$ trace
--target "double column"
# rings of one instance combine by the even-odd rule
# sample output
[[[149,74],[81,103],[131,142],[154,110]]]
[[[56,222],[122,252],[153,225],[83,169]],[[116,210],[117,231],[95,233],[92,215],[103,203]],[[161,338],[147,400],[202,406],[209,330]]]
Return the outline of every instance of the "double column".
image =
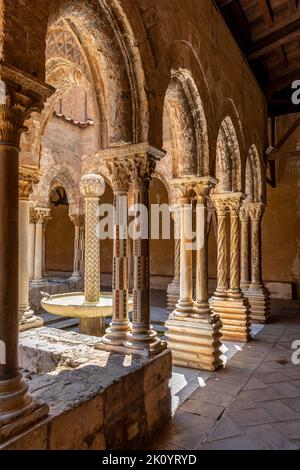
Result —
[[[211,189],[217,182],[211,177],[184,177],[172,181],[173,186],[179,190],[180,194],[181,217],[180,260],[180,297],[175,309],[166,323],[168,342],[172,350],[174,364],[208,370],[213,370],[221,365],[220,338],[220,331],[221,323],[218,315],[211,313],[208,298],[208,261],[207,238],[207,197]],[[192,202],[194,198],[196,205],[196,237],[192,239]],[[196,282],[195,297],[193,293],[193,254],[194,250],[196,254]]]
[[[76,282],[80,281],[83,277],[84,263],[84,214],[71,214],[70,218],[74,225],[74,264],[72,276],[71,275],[70,280]]]
[[[132,211],[133,219],[133,269],[134,273],[133,290],[133,310],[131,330],[128,332],[125,344],[129,349],[143,350],[151,355],[156,354],[166,347],[165,343],[161,342],[151,325],[150,318],[150,267],[149,252],[150,218],[149,195],[149,185],[155,170],[157,160],[159,159],[160,152],[149,147],[142,152],[139,152],[127,159],[130,172],[131,186],[131,191],[133,198],[133,206]]]
[[[28,392],[28,388],[20,372],[18,361],[18,340],[19,318],[18,298],[19,264],[18,253],[19,249],[19,197],[18,193],[19,183],[19,155],[20,135],[23,129],[23,124],[32,109],[38,109],[53,90],[27,77],[23,80],[22,75],[15,72],[2,64],[0,68],[0,76],[2,92],[2,100],[0,106],[0,221],[0,350],[0,447],[5,445],[6,440],[45,417],[48,412],[48,406],[36,403]],[[16,82],[12,82],[12,76],[15,77]]]
[[[211,306],[214,312],[219,314],[223,325],[222,329],[222,333],[225,340],[248,341],[250,338],[250,313],[248,300],[243,295],[240,283],[240,226],[239,221],[241,204],[245,197],[242,193],[224,193],[220,194],[214,194],[211,198],[217,210],[218,227],[217,246],[217,288],[211,300]],[[230,248],[230,263],[228,267],[227,236],[227,212],[230,216],[230,242],[228,245]]]
[[[122,346],[127,339],[127,335],[130,328],[128,313],[129,272],[128,245],[129,247],[128,230],[128,193],[130,181],[129,177],[128,162],[118,159],[114,159],[111,163],[108,158],[107,166],[111,179],[114,196],[114,227],[113,250],[113,280],[112,284],[113,294],[113,315],[111,325],[106,331],[106,335],[102,338],[102,342],[111,345],[118,346]]]
[[[39,287],[44,285],[48,282],[43,276],[43,255],[44,231],[43,229],[44,225],[50,217],[51,212],[49,208],[39,207],[35,207],[33,212],[32,217],[35,223],[35,228],[34,259],[34,270],[33,277],[31,281],[31,286],[37,286]]]
[[[39,327],[43,325],[43,320],[39,317],[35,316],[29,305],[29,196],[32,190],[32,185],[38,181],[37,175],[32,172],[32,169],[21,167],[19,175],[19,329],[22,331],[35,327]]]

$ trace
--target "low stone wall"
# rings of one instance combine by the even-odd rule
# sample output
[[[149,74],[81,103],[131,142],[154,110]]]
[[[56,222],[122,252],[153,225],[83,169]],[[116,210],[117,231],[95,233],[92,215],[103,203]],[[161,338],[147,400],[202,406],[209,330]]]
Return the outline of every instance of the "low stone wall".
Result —
[[[153,435],[159,427],[171,417],[171,394],[169,384],[171,376],[171,352],[167,350],[152,358],[129,354],[124,354],[93,349],[94,343],[100,339],[92,337],[45,328],[34,329],[20,334],[20,360],[29,381],[30,390],[36,400],[48,403],[50,411],[47,419],[1,446],[8,450],[24,449],[41,449],[45,450],[70,449],[91,449],[95,450],[136,449],[142,447],[143,443]]]
[[[30,305],[34,312],[39,313],[42,309],[41,304],[41,300],[43,296],[40,291],[49,293],[51,295],[62,293],[73,292],[81,292],[83,289],[83,280],[75,281],[64,279],[59,280],[59,279],[48,280],[48,282],[44,285],[39,287],[33,286],[29,286],[29,301]]]

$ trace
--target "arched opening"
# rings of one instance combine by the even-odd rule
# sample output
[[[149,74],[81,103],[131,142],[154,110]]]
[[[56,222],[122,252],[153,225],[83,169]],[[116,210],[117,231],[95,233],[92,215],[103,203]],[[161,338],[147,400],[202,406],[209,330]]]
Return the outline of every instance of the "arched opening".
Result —
[[[69,205],[66,193],[63,187],[58,186],[52,189],[50,197],[50,203],[51,215],[44,227],[45,233],[45,274],[48,276],[69,276],[73,269],[74,249],[74,226],[69,217]]]
[[[246,164],[245,185],[245,193],[247,196],[247,202],[262,202],[262,183],[261,168],[261,164],[257,150],[255,145],[251,145],[250,150],[249,148],[248,156]]]

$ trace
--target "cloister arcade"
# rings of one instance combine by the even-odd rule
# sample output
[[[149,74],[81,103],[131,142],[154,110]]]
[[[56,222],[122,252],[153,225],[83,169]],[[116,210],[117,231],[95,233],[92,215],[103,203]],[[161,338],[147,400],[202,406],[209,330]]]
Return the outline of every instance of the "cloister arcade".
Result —
[[[2,222],[0,230],[1,261],[0,278],[0,338],[6,344],[6,362],[0,365],[0,445],[47,417],[47,403],[39,404],[28,391],[27,383],[19,371],[18,353],[18,335],[44,326],[41,310],[30,305],[31,290],[46,292],[53,277],[69,283],[69,290],[84,289],[88,224],[85,201],[89,197],[119,208],[122,195],[128,197],[128,204],[144,204],[149,211],[152,204],[168,204],[171,216],[171,238],[155,240],[139,237],[133,241],[120,235],[120,221],[116,217],[113,240],[100,240],[101,259],[100,263],[101,285],[113,293],[113,309],[111,321],[103,339],[103,350],[155,358],[171,350],[174,365],[213,372],[222,366],[222,341],[249,342],[252,324],[264,324],[270,320],[270,296],[262,277],[262,218],[267,205],[265,151],[266,116],[263,96],[222,24],[212,16],[209,21],[220,28],[218,39],[226,37],[232,50],[232,63],[226,65],[221,47],[216,51],[214,39],[207,36],[206,50],[196,31],[174,14],[174,25],[157,28],[159,14],[155,2],[123,0],[49,1],[31,2],[37,9],[31,17],[25,6],[12,15],[11,2],[7,2],[5,15],[10,14],[14,24],[30,30],[25,46],[9,33],[9,22],[4,22],[0,75],[4,88],[0,110],[0,152],[1,156],[0,215]],[[164,339],[151,326],[151,292],[153,288],[163,291],[168,316]],[[88,325],[82,322],[79,333],[97,336],[99,332],[95,322]],[[239,87],[238,66],[242,68],[249,81],[250,92]],[[97,175],[88,188],[82,189],[82,178],[87,175]],[[105,193],[100,195],[97,180],[99,176],[105,181]],[[190,234],[195,230],[195,248],[189,250]],[[133,294],[132,314],[128,306],[128,297]]]

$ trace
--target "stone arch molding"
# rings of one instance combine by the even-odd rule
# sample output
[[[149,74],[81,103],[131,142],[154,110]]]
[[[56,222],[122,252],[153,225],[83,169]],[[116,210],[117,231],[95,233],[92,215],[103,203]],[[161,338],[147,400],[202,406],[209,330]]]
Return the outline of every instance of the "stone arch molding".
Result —
[[[217,140],[216,155],[216,178],[218,181],[215,192],[219,193],[232,192],[238,192],[242,190],[241,173],[242,173],[241,164],[241,157],[240,148],[236,131],[230,116],[226,116],[221,123]]]
[[[164,121],[168,120],[168,124],[170,129],[170,139],[169,148],[172,153],[173,176],[181,176],[194,174],[201,176],[209,174],[209,144],[206,118],[202,101],[197,88],[196,84],[190,71],[186,69],[178,68],[180,69],[172,69],[170,81],[166,92],[164,108]]]
[[[256,147],[253,143],[250,147],[246,164],[245,181],[245,193],[247,197],[247,202],[263,202],[263,187],[261,165],[261,161]]]
[[[42,175],[39,182],[34,189],[33,193],[30,198],[32,205],[36,207],[48,207],[51,193],[55,187],[61,186],[65,189],[69,205],[69,214],[75,214],[80,212],[81,204],[81,196],[78,190],[80,178],[80,173],[74,169],[75,168],[65,162],[64,164],[54,164],[48,168],[44,175]]]

